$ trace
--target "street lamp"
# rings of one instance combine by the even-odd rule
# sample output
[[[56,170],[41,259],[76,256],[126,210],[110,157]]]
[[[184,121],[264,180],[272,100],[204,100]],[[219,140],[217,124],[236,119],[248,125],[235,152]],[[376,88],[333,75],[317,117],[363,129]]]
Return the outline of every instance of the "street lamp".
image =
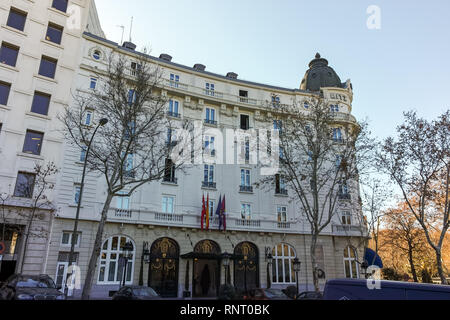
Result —
[[[363,277],[367,279],[367,270],[369,266],[368,262],[365,259],[361,264],[362,274],[365,276]]]
[[[71,242],[71,247],[69,255],[69,266],[71,266],[73,262],[75,253],[74,253],[78,228],[79,217],[82,200],[82,196],[83,194],[85,177],[86,173],[87,161],[92,143],[95,136],[100,126],[105,126],[108,122],[108,118],[102,118],[95,129],[87,146],[86,153],[84,160],[82,176],[79,195],[78,200],[74,226]],[[71,275],[73,276],[74,270],[72,269]],[[66,285],[66,295],[68,289]]]
[[[293,267],[296,274],[296,279],[297,291],[296,295],[298,296],[299,292],[299,284],[298,273],[300,272],[301,264],[301,263],[297,257],[296,257],[293,262]]]
[[[222,261],[225,271],[225,284],[230,284],[229,274],[229,270],[231,259],[231,254],[230,254],[227,252],[225,252],[222,256]]]
[[[269,252],[266,257],[267,263],[267,288],[271,288],[271,281],[270,272],[273,262],[273,257],[271,253]]]
[[[126,278],[127,274],[127,270],[128,260],[132,259],[132,255],[131,255],[134,249],[134,247],[132,243],[130,242],[126,242],[122,248],[121,248],[123,252],[124,267],[124,271],[123,276],[122,286],[125,286]]]

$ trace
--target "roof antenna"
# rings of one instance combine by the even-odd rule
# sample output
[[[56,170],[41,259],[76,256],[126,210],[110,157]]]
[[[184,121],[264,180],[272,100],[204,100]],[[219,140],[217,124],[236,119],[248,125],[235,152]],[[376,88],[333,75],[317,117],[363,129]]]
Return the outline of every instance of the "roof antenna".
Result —
[[[132,33],[133,23],[133,17],[132,15],[131,20],[130,33],[129,38],[129,42],[132,42],[132,36],[131,38]]]
[[[116,27],[118,27],[122,29],[122,34],[120,44],[121,46],[123,43],[123,39],[125,28],[123,25],[116,25]]]

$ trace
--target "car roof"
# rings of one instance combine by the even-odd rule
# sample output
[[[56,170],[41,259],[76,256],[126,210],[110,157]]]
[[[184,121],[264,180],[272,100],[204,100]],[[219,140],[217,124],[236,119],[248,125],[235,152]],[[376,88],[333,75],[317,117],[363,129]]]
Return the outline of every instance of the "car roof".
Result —
[[[413,290],[426,290],[435,291],[450,292],[450,286],[441,285],[437,284],[430,284],[407,282],[395,281],[383,280],[379,280],[382,288],[399,288]],[[375,280],[355,279],[333,279],[327,281],[326,286],[333,285],[363,286],[367,286],[368,281],[373,281]]]

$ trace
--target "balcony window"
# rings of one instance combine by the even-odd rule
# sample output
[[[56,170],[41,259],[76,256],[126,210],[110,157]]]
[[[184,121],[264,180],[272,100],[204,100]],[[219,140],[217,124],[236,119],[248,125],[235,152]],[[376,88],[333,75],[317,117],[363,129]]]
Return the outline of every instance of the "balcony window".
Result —
[[[31,111],[31,112],[43,115],[48,115],[49,106],[51,97],[50,95],[38,92],[35,92],[32,104]]]
[[[204,165],[204,179],[202,185],[203,187],[210,188],[215,188],[216,186],[216,184],[214,182],[214,165]]]
[[[17,197],[28,198],[32,198],[33,194],[34,186],[36,175],[31,173],[19,172],[17,178],[16,184],[14,192],[14,196]]]
[[[165,213],[174,213],[174,206],[175,198],[173,197],[167,196],[163,196],[162,201],[162,212]]]
[[[211,83],[206,83],[205,86],[205,94],[207,95],[214,96],[215,94],[215,84]]]
[[[44,134],[42,133],[29,130],[27,130],[24,143],[23,152],[36,155],[40,155],[43,139]]]
[[[243,130],[249,130],[250,126],[249,125],[249,117],[250,116],[241,114],[240,117],[240,129]]]
[[[283,206],[278,206],[277,209],[277,221],[280,222],[287,222],[287,207]]]
[[[133,168],[134,170],[134,155],[130,153],[130,154],[127,155],[124,165],[124,175],[127,177],[133,177],[134,175]]]
[[[339,105],[337,104],[335,105],[330,105],[330,112],[335,113],[335,112],[339,112]]]
[[[247,103],[249,102],[248,95],[248,91],[243,90],[239,90],[239,101],[243,103]]]
[[[117,209],[124,210],[129,210],[130,198],[131,197],[125,196],[126,192],[121,192],[118,194],[122,195],[117,197],[116,206]]]
[[[21,11],[11,7],[7,22],[7,25],[18,30],[23,31],[24,31],[24,28],[27,16],[27,13]]]
[[[179,102],[171,99],[170,101],[169,99],[169,109],[168,114],[169,116],[178,118],[180,117],[179,110]]]
[[[242,203],[241,206],[241,218],[244,220],[250,220],[251,218],[251,204]]]
[[[52,7],[56,9],[65,13],[67,12],[68,2],[68,0],[53,0]]]
[[[169,147],[173,147],[176,146],[177,142],[176,130],[171,128],[168,128],[167,133],[167,138],[166,143]]]
[[[130,89],[128,92],[128,105],[131,106],[132,106],[132,104],[136,102],[137,95],[135,90],[134,89]]]
[[[241,169],[241,180],[240,191],[243,192],[253,192],[253,188],[251,185],[251,173],[249,169]]]
[[[46,40],[57,44],[61,44],[62,37],[64,28],[55,24],[51,23],[50,22],[47,29],[47,33],[45,38]]]
[[[164,182],[173,183],[177,184],[177,180],[175,176],[175,165],[171,159],[166,159],[165,163],[164,176],[163,180]]]
[[[11,85],[7,83],[1,82],[0,83],[0,105],[7,105],[10,91]]]
[[[280,106],[280,97],[274,94],[273,94],[271,98],[272,100],[272,106],[275,108],[279,108]]]
[[[90,78],[90,89],[95,90],[97,86],[97,83],[98,79],[94,78]]]
[[[332,136],[334,141],[339,142],[343,141],[342,140],[342,133],[340,128],[333,128],[333,136]]]
[[[75,188],[74,195],[74,202],[75,204],[79,204],[81,191],[81,186],[79,185],[75,185],[74,190]]]
[[[180,76],[175,74],[170,74],[170,86],[176,88],[180,87],[179,86]]]
[[[204,149],[205,153],[211,155],[211,156],[215,156],[215,137],[213,136],[205,136],[204,139]]]
[[[43,56],[42,57],[41,62],[39,70],[39,75],[41,75],[52,79],[55,77],[57,62],[57,60],[49,57]]]
[[[286,187],[285,178],[281,177],[278,173],[276,176],[275,174],[275,193],[279,195],[287,195],[287,191]]]
[[[341,219],[342,225],[349,225],[353,224],[351,222],[351,215],[350,211],[344,211],[343,213],[342,211]]]
[[[216,117],[216,110],[212,108],[206,108],[205,113],[205,123],[215,125],[217,124]]]
[[[140,71],[142,67],[142,65],[135,62],[132,62],[131,65],[131,74],[132,76],[136,76],[138,71]]]
[[[350,195],[348,189],[348,187],[346,183],[342,183],[340,184],[339,185],[339,191],[338,195],[339,199],[344,200],[350,200]]]
[[[1,47],[0,54],[0,62],[7,65],[14,67],[16,66],[19,49],[19,47],[3,42]]]

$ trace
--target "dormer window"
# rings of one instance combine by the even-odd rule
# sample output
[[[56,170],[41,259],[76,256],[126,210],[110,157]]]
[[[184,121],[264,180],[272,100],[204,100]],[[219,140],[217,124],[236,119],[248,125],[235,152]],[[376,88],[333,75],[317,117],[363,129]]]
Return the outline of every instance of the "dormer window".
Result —
[[[207,95],[214,96],[215,90],[215,84],[211,83],[209,83],[207,82],[205,86],[205,94]]]
[[[179,86],[180,76],[175,74],[170,74],[170,86],[176,88],[180,87]]]

